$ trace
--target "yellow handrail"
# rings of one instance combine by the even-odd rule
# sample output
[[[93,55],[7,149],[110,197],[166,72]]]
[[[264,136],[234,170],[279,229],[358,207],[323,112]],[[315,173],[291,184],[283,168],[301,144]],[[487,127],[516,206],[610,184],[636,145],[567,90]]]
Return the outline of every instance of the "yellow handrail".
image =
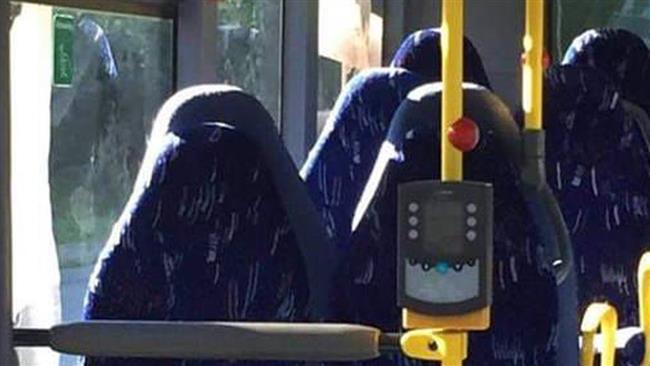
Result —
[[[638,275],[638,296],[639,308],[640,326],[643,332],[645,340],[645,351],[641,366],[650,366],[650,340],[650,259],[650,252],[646,252],[642,257],[639,264]]]
[[[618,323],[618,316],[615,308],[606,303],[593,303],[587,308],[581,324],[582,342],[580,361],[581,366],[593,366],[595,352],[594,345],[594,341],[597,330],[601,328],[602,337],[601,366],[613,366],[614,364],[616,347],[615,340]]]
[[[526,0],[526,8],[525,35],[523,40],[524,54],[524,60],[522,80],[523,80],[522,90],[523,94],[522,102],[525,115],[525,128],[532,130],[540,130],[542,126],[543,58],[544,20],[544,0]]]
[[[454,147],[447,137],[451,125],[462,117],[463,111],[462,77],[463,73],[463,13],[464,5],[463,0],[443,0],[442,8],[441,42],[442,64],[442,90],[441,143],[441,181],[460,181],[463,177],[463,157],[462,152]]]
[[[437,332],[431,329],[421,329],[408,332],[401,337],[401,347],[405,355],[423,360],[440,361],[442,366],[460,366],[467,355],[467,332]]]
[[[463,116],[463,94],[462,87],[463,65],[463,14],[464,4],[463,0],[442,0],[441,44],[442,62],[441,134],[441,181],[461,181],[463,177],[463,152],[453,146],[448,136],[453,124]],[[418,359],[442,361],[442,366],[460,366],[467,355],[467,329],[484,328],[489,321],[489,307],[463,316],[429,316],[407,309],[403,311],[403,326],[410,330],[401,336],[401,349],[407,355]]]

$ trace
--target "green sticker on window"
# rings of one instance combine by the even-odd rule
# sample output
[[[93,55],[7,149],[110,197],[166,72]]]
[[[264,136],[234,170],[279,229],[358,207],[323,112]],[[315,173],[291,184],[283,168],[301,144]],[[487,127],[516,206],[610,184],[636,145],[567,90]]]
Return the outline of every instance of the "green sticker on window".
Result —
[[[54,15],[53,19],[54,33],[53,52],[54,60],[54,64],[53,82],[55,86],[62,87],[71,87],[74,73],[74,57],[73,59],[74,45],[75,17],[69,14],[59,13]]]

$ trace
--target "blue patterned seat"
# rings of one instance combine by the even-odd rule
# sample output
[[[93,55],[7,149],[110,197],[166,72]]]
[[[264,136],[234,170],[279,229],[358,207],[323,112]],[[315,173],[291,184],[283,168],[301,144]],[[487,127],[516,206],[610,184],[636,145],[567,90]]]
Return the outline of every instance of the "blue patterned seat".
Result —
[[[588,66],[599,70],[605,74],[620,91],[623,98],[642,107],[648,113],[650,109],[650,64],[650,58],[649,51],[643,40],[635,34],[623,29],[604,28],[588,30],[575,38],[565,53],[562,61],[562,65]]]
[[[644,161],[647,157],[636,123],[627,117],[616,89],[603,74],[589,67],[562,66],[549,69],[546,76],[545,103],[545,126],[547,133],[547,177],[559,201],[572,237],[578,276],[578,290],[581,314],[592,301],[603,300],[612,301],[619,311],[619,322],[623,325],[636,323],[636,304],[630,304],[630,300],[636,303],[634,280],[641,247],[636,237],[643,221],[641,206],[644,194],[643,185],[648,180]],[[630,259],[629,249],[633,251]]]
[[[301,171],[311,196],[321,213],[331,239],[341,247],[346,247],[349,241],[353,214],[377,156],[380,147],[386,136],[394,113],[410,91],[423,83],[440,80],[441,71],[440,50],[440,34],[438,29],[426,29],[412,33],[406,38],[393,58],[390,68],[381,68],[365,71],[353,78],[341,93],[322,132],[310,153]],[[465,39],[465,79],[489,87],[489,82],[481,61],[471,42]]]
[[[581,313],[593,301],[609,301],[619,310],[619,327],[638,326],[638,308],[636,271],[641,254],[650,248],[650,219],[647,205],[650,195],[650,159],[648,140],[650,124],[647,113],[650,102],[647,85],[643,80],[647,77],[647,48],[638,37],[627,31],[606,29],[586,32],[575,40],[565,55],[564,66],[550,69],[547,74],[545,120],[548,137],[547,170],[549,182],[555,190],[572,235],[578,278],[578,297]],[[619,364],[632,365],[638,364],[643,354],[642,341],[632,339],[620,353]]]
[[[495,250],[493,323],[490,331],[471,333],[468,365],[531,365],[552,364],[558,361],[558,293],[552,271],[544,259],[543,251],[519,187],[517,168],[512,164],[503,164],[506,147],[497,142],[494,135],[485,131],[479,147],[466,158],[466,176],[470,179],[493,182],[495,186]],[[343,268],[339,271],[333,297],[337,320],[357,322],[376,325],[387,331],[399,331],[401,315],[396,305],[395,283],[396,279],[396,192],[399,183],[416,180],[437,178],[439,169],[439,136],[437,106],[440,102],[434,86],[427,85],[410,92],[414,100],[404,101],[395,116],[361,197],[354,216],[350,255],[345,258]],[[406,68],[410,71],[436,77],[431,71],[439,70],[440,62],[435,56],[440,37],[437,30],[425,30],[411,35],[397,53],[391,66]],[[465,80],[476,82],[489,87],[483,68],[473,49],[469,49],[466,41]],[[393,354],[366,363],[373,365],[422,364]],[[505,119],[511,119],[507,108],[495,101],[490,112]],[[416,115],[399,114],[405,105],[418,104],[421,111]],[[505,128],[513,141],[519,139],[512,120]],[[488,93],[478,86],[467,86],[476,93]],[[473,116],[481,124],[480,116]],[[572,344],[565,348],[577,348]]]
[[[439,169],[437,138],[436,113],[425,113],[426,119],[394,121],[389,125],[382,121],[381,129],[370,129],[374,134],[354,133],[360,146],[371,148],[356,148],[366,154],[356,162],[374,163],[374,167],[350,164],[350,177],[364,178],[356,181],[341,178],[344,192],[360,204],[347,206],[345,210],[332,211],[346,214],[338,218],[353,229],[348,245],[349,251],[337,276],[335,290],[332,296],[335,320],[375,325],[386,331],[399,331],[401,315],[396,305],[395,287],[396,277],[395,253],[396,233],[396,188],[399,183],[414,180],[435,178]],[[558,347],[558,295],[552,271],[543,259],[542,246],[528,216],[523,197],[515,193],[519,190],[515,167],[499,162],[504,152],[495,147],[493,136],[483,140],[479,149],[470,156],[468,177],[497,183],[497,225],[495,243],[496,248],[494,321],[490,332],[472,334],[469,365],[530,365],[554,363],[557,359]],[[397,53],[391,67],[403,67],[429,80],[439,80],[440,61],[431,55],[439,55],[439,31],[426,29],[409,36]],[[355,146],[345,139],[341,144],[335,132],[348,137],[347,128],[359,129],[355,119],[341,118],[335,113],[315,152],[325,155],[313,156],[320,166],[319,184],[325,187],[325,172],[329,169],[327,151],[334,146]],[[482,65],[470,43],[465,42],[467,56],[465,79],[490,87]],[[366,363],[374,365],[421,364],[393,354]],[[321,195],[324,190],[315,188],[306,175],[312,197]],[[404,122],[421,123],[407,133],[402,130]],[[388,111],[392,114],[402,96],[392,100]],[[336,107],[348,106],[352,102],[347,99]],[[498,109],[507,115],[507,108],[502,105]],[[340,175],[349,173],[343,164]],[[332,156],[329,162],[343,161]],[[313,180],[315,171],[312,165],[310,173]],[[513,318],[512,313],[523,314]],[[513,140],[518,138],[512,130]],[[388,140],[380,140],[383,134]]]
[[[155,122],[151,141],[132,195],[108,242],[91,279],[85,306],[85,319],[301,321],[309,317],[310,291],[315,291],[306,263],[325,260],[328,254],[314,249],[307,258],[302,243],[325,238],[324,231],[289,156],[283,148],[270,116],[255,99],[235,89],[218,86],[203,86],[180,91],[164,105]],[[223,363],[173,360],[124,360],[87,358],[86,365],[215,365]]]
[[[390,65],[392,67],[399,67],[423,76],[430,82],[441,81],[441,76],[442,60],[440,47],[441,35],[439,28],[430,28],[417,31],[408,36],[402,43],[394,55]],[[480,85],[490,89],[490,84],[481,59],[476,49],[470,40],[464,37],[464,56],[463,63],[464,81]]]
[[[302,168],[301,173],[314,203],[320,211],[322,219],[326,226],[328,235],[339,247],[346,247],[351,233],[351,223],[353,214],[361,193],[367,181],[381,143],[385,137],[393,115],[399,104],[411,90],[425,81],[419,76],[404,70],[383,68],[364,71],[352,79],[346,86],[339,97],[321,134]]]
[[[480,125],[482,137],[478,147],[465,157],[465,178],[472,180],[492,182],[495,188],[494,271],[492,325],[488,332],[470,332],[469,357],[465,365],[535,365],[554,364],[558,353],[558,296],[553,272],[545,258],[527,207],[520,190],[517,167],[508,146],[496,137],[495,129],[500,129],[502,134],[514,146],[519,139],[517,128],[506,106],[484,88],[468,83],[465,88],[466,114]],[[440,101],[439,84],[427,84],[413,91],[397,112],[382,148],[355,218],[356,229],[353,236],[352,255],[346,258],[344,269],[339,273],[336,297],[340,319],[378,325],[384,330],[397,331],[400,327],[400,311],[396,306],[396,255],[397,187],[400,183],[426,179],[438,179],[440,167],[439,150],[439,109]],[[399,356],[387,356],[367,363],[374,365],[406,364],[407,360]],[[468,263],[459,264],[454,270],[462,270]],[[407,364],[422,364],[411,360]]]

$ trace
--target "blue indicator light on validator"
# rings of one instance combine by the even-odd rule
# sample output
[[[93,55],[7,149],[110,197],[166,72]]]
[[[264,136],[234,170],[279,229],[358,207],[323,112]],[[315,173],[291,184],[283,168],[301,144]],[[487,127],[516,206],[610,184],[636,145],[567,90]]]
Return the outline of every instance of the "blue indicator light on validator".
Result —
[[[448,263],[446,262],[438,262],[437,264],[436,262],[435,269],[436,271],[441,274],[445,274],[449,269],[450,267]]]

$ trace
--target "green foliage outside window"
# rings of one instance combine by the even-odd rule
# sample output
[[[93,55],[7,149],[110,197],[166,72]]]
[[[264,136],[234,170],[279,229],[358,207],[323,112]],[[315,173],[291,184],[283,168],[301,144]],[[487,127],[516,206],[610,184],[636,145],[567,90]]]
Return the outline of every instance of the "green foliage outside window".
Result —
[[[52,116],[50,162],[50,180],[54,231],[62,267],[91,264],[108,236],[113,224],[121,212],[131,191],[145,148],[151,122],[157,110],[172,91],[172,27],[170,21],[149,18],[57,9],[75,16],[77,22],[74,50],[75,74],[71,88],[52,87]]]
[[[74,42],[74,76],[71,88],[53,87],[50,168],[50,180],[54,230],[62,267],[91,264],[108,237],[130,194],[144,153],[151,122],[162,103],[173,91],[173,26],[171,21],[151,18],[57,8],[54,12],[64,12],[75,16],[77,24]],[[277,121],[279,112],[281,0],[223,0],[218,3],[217,56],[216,70],[219,81],[237,86],[258,98]]]

